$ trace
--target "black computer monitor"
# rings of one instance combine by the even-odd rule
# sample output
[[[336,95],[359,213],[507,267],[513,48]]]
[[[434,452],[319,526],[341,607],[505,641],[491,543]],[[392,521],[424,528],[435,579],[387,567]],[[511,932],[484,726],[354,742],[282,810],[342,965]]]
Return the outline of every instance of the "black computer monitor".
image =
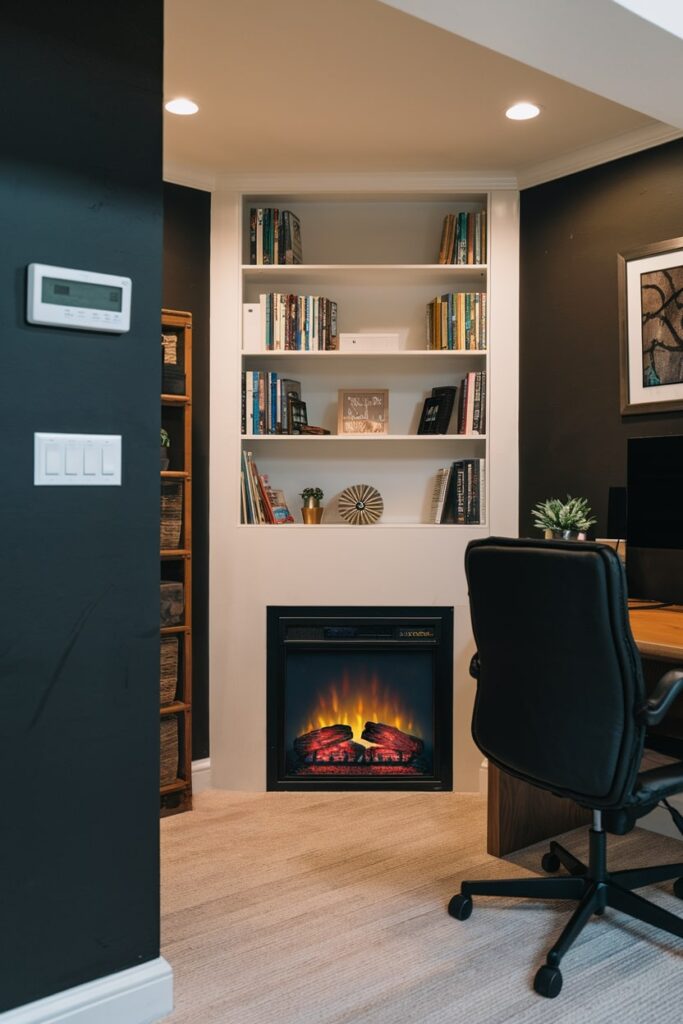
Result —
[[[627,510],[627,549],[626,556],[629,596],[638,598],[683,604],[683,436],[631,438],[628,443]]]

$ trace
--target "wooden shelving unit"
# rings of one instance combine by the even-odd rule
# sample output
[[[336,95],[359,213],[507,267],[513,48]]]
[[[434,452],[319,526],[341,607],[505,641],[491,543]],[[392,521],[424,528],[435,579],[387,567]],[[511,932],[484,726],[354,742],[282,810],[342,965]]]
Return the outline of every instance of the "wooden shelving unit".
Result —
[[[182,528],[178,547],[160,549],[161,580],[182,581],[184,592],[184,616],[181,624],[160,627],[161,637],[178,637],[178,677],[174,699],[160,706],[160,727],[175,718],[178,724],[178,762],[176,776],[170,781],[162,779],[160,790],[160,810],[162,817],[192,809],[192,519],[192,313],[163,309],[161,320],[162,333],[172,333],[178,335],[178,356],[185,374],[184,394],[161,393],[162,425],[168,430],[171,440],[169,469],[160,472],[161,481],[178,482],[182,487]]]

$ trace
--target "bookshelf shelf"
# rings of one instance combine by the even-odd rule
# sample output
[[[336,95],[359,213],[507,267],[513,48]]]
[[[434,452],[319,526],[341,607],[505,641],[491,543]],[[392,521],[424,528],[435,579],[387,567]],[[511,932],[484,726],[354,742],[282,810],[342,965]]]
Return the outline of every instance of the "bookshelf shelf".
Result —
[[[486,435],[474,434],[443,434],[423,435],[409,434],[405,435],[391,434],[326,435],[304,434],[299,435],[269,434],[261,435],[242,435],[241,439],[245,442],[305,443],[310,441],[332,443],[336,442],[345,443],[389,443],[393,442],[426,444],[443,442],[486,441]]]
[[[259,352],[241,352],[245,360],[283,359],[304,360],[314,359],[337,360],[346,359],[390,361],[408,359],[413,360],[417,359],[424,360],[485,358],[488,350],[448,350],[416,349],[386,352],[298,351],[266,350]]]
[[[321,281],[338,283],[344,285],[394,285],[397,280],[408,281],[412,284],[434,283],[435,287],[442,288],[450,282],[481,284],[487,275],[487,264],[438,264],[420,263],[410,264],[352,263],[281,265],[277,264],[257,265],[243,264],[242,273],[245,283],[255,283],[261,286],[271,282],[275,290],[290,284],[294,287],[302,287],[307,284]]]

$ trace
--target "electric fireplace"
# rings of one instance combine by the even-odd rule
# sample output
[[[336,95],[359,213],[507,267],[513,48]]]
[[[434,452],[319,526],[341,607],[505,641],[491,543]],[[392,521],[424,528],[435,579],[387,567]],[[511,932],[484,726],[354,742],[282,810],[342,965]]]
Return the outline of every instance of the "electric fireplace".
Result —
[[[267,625],[267,790],[330,789],[452,789],[452,704],[453,608],[269,607]]]

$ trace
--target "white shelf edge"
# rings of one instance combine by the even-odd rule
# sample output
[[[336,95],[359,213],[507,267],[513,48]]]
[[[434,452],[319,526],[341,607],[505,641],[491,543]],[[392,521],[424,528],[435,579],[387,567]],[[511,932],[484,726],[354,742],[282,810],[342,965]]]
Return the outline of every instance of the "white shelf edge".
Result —
[[[408,264],[404,263],[394,264],[380,264],[376,263],[366,264],[355,263],[337,264],[240,264],[243,272],[258,273],[268,272],[285,273],[289,272],[302,273],[313,271],[362,270],[404,270],[408,271],[425,270],[434,270],[441,273],[454,272],[480,271],[487,269],[488,264],[444,264],[422,263]]]
[[[455,434],[411,435],[373,434],[341,435],[337,434],[322,435],[311,434],[261,434],[257,435],[241,435],[241,441],[273,441],[286,442],[290,441],[301,442],[305,441],[350,442],[368,442],[417,441],[422,443],[434,441],[443,441],[486,440],[488,435],[474,434]]]
[[[270,357],[282,358],[321,357],[336,359],[341,358],[379,358],[383,359],[410,358],[437,358],[444,357],[449,358],[458,357],[487,356],[488,349],[469,350],[437,349],[425,349],[390,351],[364,352],[329,350],[271,350],[265,349],[258,352],[249,352],[242,350],[240,355],[244,358],[253,357],[257,358]]]
[[[395,522],[397,523],[378,523],[363,525],[356,525],[340,523],[330,523],[310,524],[298,523],[264,524],[240,523],[236,524],[239,529],[262,529],[274,527],[279,530],[304,529],[378,530],[395,529],[463,529],[484,530],[488,529],[488,523],[468,524],[443,523],[439,524],[424,523]]]

